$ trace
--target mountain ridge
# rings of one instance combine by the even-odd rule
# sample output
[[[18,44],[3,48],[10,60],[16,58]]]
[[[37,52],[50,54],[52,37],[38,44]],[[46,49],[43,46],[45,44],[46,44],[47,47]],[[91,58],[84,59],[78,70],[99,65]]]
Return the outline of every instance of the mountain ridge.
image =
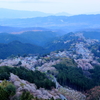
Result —
[[[26,18],[39,17],[39,16],[42,17],[52,15],[50,14],[38,11],[32,11],[18,10],[8,9],[4,8],[0,8],[0,12],[1,14],[0,18],[4,19],[5,18],[11,18],[9,19],[13,18],[11,19],[18,18]],[[9,15],[9,13],[10,13],[10,14]]]
[[[87,28],[99,28],[100,26],[100,21],[99,23],[100,15],[100,14],[95,15],[91,14],[92,15],[83,15],[67,16],[55,16],[39,17],[32,18],[18,19],[4,19],[0,20],[1,25],[1,27],[3,22],[3,26],[7,26],[20,27],[41,27],[49,29],[59,29],[70,32],[72,31],[73,32],[86,29]]]
[[[0,59],[4,59],[12,55],[17,56],[18,54],[22,55],[27,54],[25,55],[30,54],[42,54],[43,52],[47,52],[45,49],[39,46],[27,43],[22,43],[18,41],[13,41],[7,44],[1,43],[0,44]]]
[[[58,16],[62,16],[60,15],[66,16],[70,16],[71,14],[65,12],[55,13],[56,14],[51,13],[47,13],[39,11],[33,11],[21,10],[17,10],[4,8],[0,8],[0,12],[1,14],[0,18],[3,19],[8,18],[12,19],[11,18],[13,19],[18,18],[26,18],[39,17],[44,17],[53,15]],[[9,15],[9,13],[10,13],[10,14]]]

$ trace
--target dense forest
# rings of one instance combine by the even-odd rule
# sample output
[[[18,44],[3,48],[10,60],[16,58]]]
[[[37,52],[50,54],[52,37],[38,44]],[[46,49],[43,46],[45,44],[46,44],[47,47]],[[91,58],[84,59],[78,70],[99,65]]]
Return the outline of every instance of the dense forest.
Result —
[[[17,56],[18,54],[22,55],[27,54],[42,54],[47,52],[48,51],[43,48],[39,46],[27,43],[22,43],[18,41],[14,41],[12,42],[11,42],[7,44],[5,44],[1,43],[0,46],[0,59],[4,59],[12,55]]]
[[[54,83],[50,80],[47,78],[45,73],[41,73],[40,71],[34,71],[34,72],[30,70],[28,70],[22,67],[18,68],[17,67],[11,68],[12,67],[2,66],[4,67],[0,67],[0,80],[5,80],[3,79],[9,80],[10,74],[11,73],[15,74],[16,75],[21,79],[26,80],[31,83],[35,83],[38,89],[39,88],[41,87],[47,89],[52,89],[50,88],[55,87],[55,83]]]
[[[57,77],[57,81],[62,85],[64,86],[68,86],[77,90],[84,91],[85,89],[85,91],[90,89],[94,87],[95,86],[96,86],[100,85],[100,66],[95,66],[95,68],[87,71],[90,72],[91,76],[89,77],[86,76],[81,68],[79,68],[71,66],[67,66],[63,64],[56,64],[58,65],[54,65],[54,66],[59,72],[57,76],[55,77]]]

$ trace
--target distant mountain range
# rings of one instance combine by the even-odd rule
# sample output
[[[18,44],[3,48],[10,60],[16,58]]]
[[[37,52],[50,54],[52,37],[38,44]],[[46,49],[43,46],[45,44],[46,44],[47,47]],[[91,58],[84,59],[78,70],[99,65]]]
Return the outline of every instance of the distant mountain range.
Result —
[[[28,27],[24,28],[20,27],[16,27],[4,26],[0,26],[0,33],[4,32],[8,33],[17,34],[18,32],[22,32],[20,33],[27,31],[49,31],[51,29],[48,29],[40,27]]]
[[[1,19],[8,18],[12,19],[19,18],[27,18],[40,17],[44,17],[54,15],[59,16],[63,15],[64,16],[69,16],[71,15],[65,12],[58,13],[56,14],[46,13],[38,11],[30,11],[18,10],[14,10],[10,9],[0,8],[0,17]]]
[[[57,16],[73,16],[70,14],[65,12],[61,12],[61,13],[54,14]]]
[[[91,14],[86,15],[86,14],[81,15],[77,15],[69,16],[71,15],[65,12],[57,13],[58,14],[53,14],[45,13],[37,11],[23,11],[15,10],[0,8],[0,32],[9,32],[13,31],[13,32],[26,30],[28,31],[32,30],[32,27],[34,31],[35,27],[37,29],[42,28],[43,30],[46,29],[55,30],[59,30],[67,32],[73,32],[80,31],[84,30],[82,31],[89,29],[99,29],[100,25],[100,20],[99,22],[100,16],[100,14]],[[15,28],[16,27],[18,28]]]
[[[83,15],[67,16],[56,16],[40,17],[33,18],[19,19],[0,19],[0,23],[1,23],[0,25],[3,26],[19,27],[41,27],[49,29],[58,29],[63,30],[69,32],[73,31],[73,32],[86,29],[91,28],[92,30],[92,28],[96,29],[94,28],[98,28],[100,27],[100,23],[99,18],[100,20],[100,14],[96,14],[98,15]]]
[[[38,17],[42,17],[52,15],[48,13],[45,13],[37,11],[26,11],[14,10],[10,9],[0,8],[0,18],[4,18],[2,19],[7,18],[13,18],[11,19],[18,18],[27,18]]]

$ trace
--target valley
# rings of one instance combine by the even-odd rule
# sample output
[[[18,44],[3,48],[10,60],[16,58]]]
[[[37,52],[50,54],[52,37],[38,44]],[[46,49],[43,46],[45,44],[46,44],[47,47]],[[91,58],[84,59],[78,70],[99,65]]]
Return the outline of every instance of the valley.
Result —
[[[18,12],[14,10],[9,11],[14,14],[14,16],[10,15],[6,18],[3,14],[0,18],[0,75],[0,100],[99,100],[100,94],[100,27],[100,21],[99,23],[100,14],[96,14],[86,15],[84,14],[80,15],[58,16],[40,12],[28,12],[28,15],[26,16],[27,12],[22,11]],[[16,13],[23,13],[22,16],[17,16]],[[9,10],[3,9],[5,12]],[[24,13],[26,17],[23,18]]]

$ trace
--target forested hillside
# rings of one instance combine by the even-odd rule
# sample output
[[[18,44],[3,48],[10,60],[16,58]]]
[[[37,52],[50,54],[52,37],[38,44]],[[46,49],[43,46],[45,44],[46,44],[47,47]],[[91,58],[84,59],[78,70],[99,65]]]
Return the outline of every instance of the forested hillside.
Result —
[[[12,55],[16,56],[19,55],[24,55],[27,54],[25,55],[30,54],[42,54],[48,52],[43,48],[42,47],[27,43],[22,43],[18,41],[14,41],[12,42],[11,42],[7,44],[0,44],[0,59],[4,59]]]
[[[18,32],[20,33],[19,35],[16,31],[15,34],[10,34],[12,33],[8,34],[10,33],[0,33],[0,43],[9,43],[13,41],[17,41],[16,40],[21,42],[24,43],[28,43],[37,45],[41,46],[45,46],[45,44],[47,44],[49,42],[53,41],[56,37],[60,36],[60,33],[59,32],[45,31],[41,31],[43,30],[39,31],[32,31],[20,32],[22,33]]]

